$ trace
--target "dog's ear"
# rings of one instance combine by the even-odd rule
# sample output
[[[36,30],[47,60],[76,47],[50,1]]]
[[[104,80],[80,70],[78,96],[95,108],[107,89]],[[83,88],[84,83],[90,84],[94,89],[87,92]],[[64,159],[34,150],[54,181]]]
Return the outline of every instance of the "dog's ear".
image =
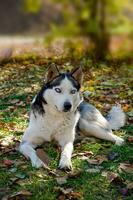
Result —
[[[75,68],[74,70],[72,70],[71,74],[74,78],[74,79],[80,83],[81,86],[83,77],[82,68],[81,67],[79,67]]]
[[[59,71],[56,65],[55,64],[51,64],[49,67],[48,71],[47,78],[46,77],[47,82],[51,81],[53,78],[59,75]]]

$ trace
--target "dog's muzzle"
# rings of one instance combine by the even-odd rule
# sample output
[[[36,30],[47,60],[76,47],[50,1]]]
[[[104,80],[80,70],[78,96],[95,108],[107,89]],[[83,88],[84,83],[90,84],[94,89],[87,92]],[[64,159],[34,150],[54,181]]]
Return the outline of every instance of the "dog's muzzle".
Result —
[[[64,107],[63,111],[66,112],[70,111],[72,106],[70,102],[66,102],[64,103]]]

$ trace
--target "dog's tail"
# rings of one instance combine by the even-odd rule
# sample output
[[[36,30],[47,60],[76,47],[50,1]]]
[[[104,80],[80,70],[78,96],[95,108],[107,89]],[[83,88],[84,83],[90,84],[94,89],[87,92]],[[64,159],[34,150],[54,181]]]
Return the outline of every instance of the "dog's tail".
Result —
[[[86,136],[94,136],[98,138],[114,142],[118,145],[122,145],[124,141],[123,139],[118,136],[113,134],[112,131],[112,129],[117,130],[125,124],[125,115],[122,110],[120,106],[114,106],[106,117],[105,117],[93,106],[87,103],[83,102],[82,102],[79,107],[80,117],[78,124],[78,127],[77,127],[81,134],[82,134]]]
[[[125,114],[121,108],[121,105],[119,104],[114,106],[113,106],[111,110],[109,112],[106,118],[109,123],[112,130],[117,130],[124,126],[125,124],[126,118]]]

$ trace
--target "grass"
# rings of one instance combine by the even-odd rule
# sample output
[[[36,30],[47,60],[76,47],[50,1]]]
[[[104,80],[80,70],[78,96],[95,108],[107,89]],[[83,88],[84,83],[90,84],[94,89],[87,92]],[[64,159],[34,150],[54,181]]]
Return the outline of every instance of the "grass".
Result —
[[[120,147],[116,146],[109,142],[98,140],[100,139],[92,140],[90,138],[90,142],[84,142],[75,144],[74,153],[77,152],[91,151],[94,153],[94,157],[98,155],[107,155],[111,152],[119,154],[115,159],[104,162],[100,165],[100,171],[91,173],[86,171],[88,168],[94,169],[99,166],[90,165],[87,161],[81,159],[77,156],[72,159],[73,167],[75,171],[82,170],[81,174],[71,178],[68,178],[66,183],[60,186],[58,184],[55,178],[43,169],[34,169],[31,165],[20,153],[15,151],[3,154],[0,157],[0,192],[3,187],[4,195],[8,189],[9,194],[25,190],[31,192],[33,196],[27,196],[26,199],[48,200],[61,199],[61,195],[60,187],[65,189],[72,188],[73,192],[80,194],[79,196],[66,196],[62,198],[67,199],[96,200],[117,200],[125,199],[128,200],[133,200],[133,191],[131,188],[125,196],[121,194],[120,189],[126,187],[126,181],[133,182],[133,174],[118,170],[120,163],[127,162],[133,163],[133,143],[127,141],[125,145]],[[28,123],[28,114],[30,110],[30,103],[42,84],[46,69],[46,64],[50,62],[39,58],[35,59],[29,58],[29,60],[15,60],[2,64],[1,72],[2,76],[1,87],[1,94],[0,107],[1,111],[0,116],[1,120],[0,125],[0,140],[6,144],[0,143],[0,148],[8,149],[15,143],[13,139],[14,136],[15,140],[20,140],[23,133]],[[108,111],[112,104],[116,102],[120,102],[125,112],[131,115],[132,107],[131,101],[132,79],[131,72],[132,66],[125,67],[124,64],[121,68],[107,67],[105,64],[98,67],[87,66],[84,64],[85,80],[82,90],[90,90],[92,93],[89,98],[90,103],[92,103],[104,113]],[[47,144],[44,148],[51,160],[50,167],[54,170],[58,168],[59,155],[58,150],[54,144]],[[129,116],[126,126],[115,133],[126,139],[133,134],[132,117],[133,116]],[[101,174],[106,171],[118,173],[123,182],[114,184]],[[7,166],[3,166],[4,160],[12,160],[14,164]],[[64,68],[64,61],[58,60],[56,61],[60,66],[60,68]],[[1,193],[0,198],[2,198],[3,193]],[[75,64],[71,63],[71,67]]]

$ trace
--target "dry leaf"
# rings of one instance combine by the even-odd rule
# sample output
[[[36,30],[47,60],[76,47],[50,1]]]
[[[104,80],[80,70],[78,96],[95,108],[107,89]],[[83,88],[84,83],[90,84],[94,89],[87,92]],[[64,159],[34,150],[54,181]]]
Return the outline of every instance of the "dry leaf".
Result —
[[[88,157],[93,155],[93,152],[91,151],[84,151],[86,152],[81,152],[73,154],[72,157],[83,156],[88,156]]]
[[[90,168],[86,170],[86,172],[93,173],[99,173],[100,171],[100,169],[94,168]]]
[[[14,194],[9,196],[8,199],[9,200],[14,200],[19,199],[17,200],[21,199],[20,200],[33,195],[32,194],[32,193],[28,191],[24,190],[25,191],[20,191],[16,193],[14,193]]]
[[[133,136],[129,136],[131,137],[128,137],[127,141],[128,139],[128,142],[131,142],[132,144],[133,140]]]
[[[108,171],[104,172],[106,171],[102,172],[102,176],[105,176],[109,182],[113,183],[114,184],[119,184],[123,183],[123,179],[122,181],[121,176],[120,178],[118,174],[113,172]]]
[[[50,160],[47,154],[45,153],[47,152],[43,152],[45,151],[41,148],[38,148],[36,151],[37,156],[45,163],[43,164],[49,165]]]
[[[0,149],[1,150],[0,155],[0,156],[4,154],[10,153],[10,152],[14,150],[11,148],[2,148],[4,149]]]
[[[99,161],[96,159],[87,159],[87,162],[90,164],[94,164],[95,165],[99,164]]]
[[[61,194],[58,198],[58,200],[66,200],[66,196],[63,194]]]
[[[65,189],[61,187],[55,187],[54,189],[59,192],[61,193],[58,198],[58,200],[71,199],[81,199],[81,194],[78,192],[74,192],[72,188],[69,188]]]
[[[78,192],[70,192],[69,197],[71,199],[81,199],[81,194]]]
[[[80,170],[76,171],[72,171],[68,173],[68,178],[76,178],[82,174],[83,172],[83,170]]]
[[[15,104],[21,101],[18,99],[13,99],[9,101],[11,102],[9,103]]]
[[[104,155],[100,156],[102,155],[98,155],[95,159],[87,159],[87,162],[90,163],[88,164],[99,165],[105,161],[107,161],[107,157]]]
[[[133,182],[129,182],[127,185],[128,190],[129,189],[133,189]]]
[[[118,176],[118,174],[113,172],[108,172],[107,175],[107,179],[111,182],[115,180]]]
[[[73,189],[71,188],[64,189],[63,187],[54,187],[55,191],[61,192],[62,194],[66,195],[73,191]]]
[[[13,162],[12,160],[7,160],[9,159],[5,160],[4,159],[3,164],[6,166],[10,166],[14,163]]]
[[[120,163],[119,168],[120,172],[122,170],[128,173],[133,173],[133,164],[125,163]]]
[[[68,175],[64,175],[66,176],[61,176],[56,178],[56,180],[59,185],[63,185],[63,184],[67,183]]]

